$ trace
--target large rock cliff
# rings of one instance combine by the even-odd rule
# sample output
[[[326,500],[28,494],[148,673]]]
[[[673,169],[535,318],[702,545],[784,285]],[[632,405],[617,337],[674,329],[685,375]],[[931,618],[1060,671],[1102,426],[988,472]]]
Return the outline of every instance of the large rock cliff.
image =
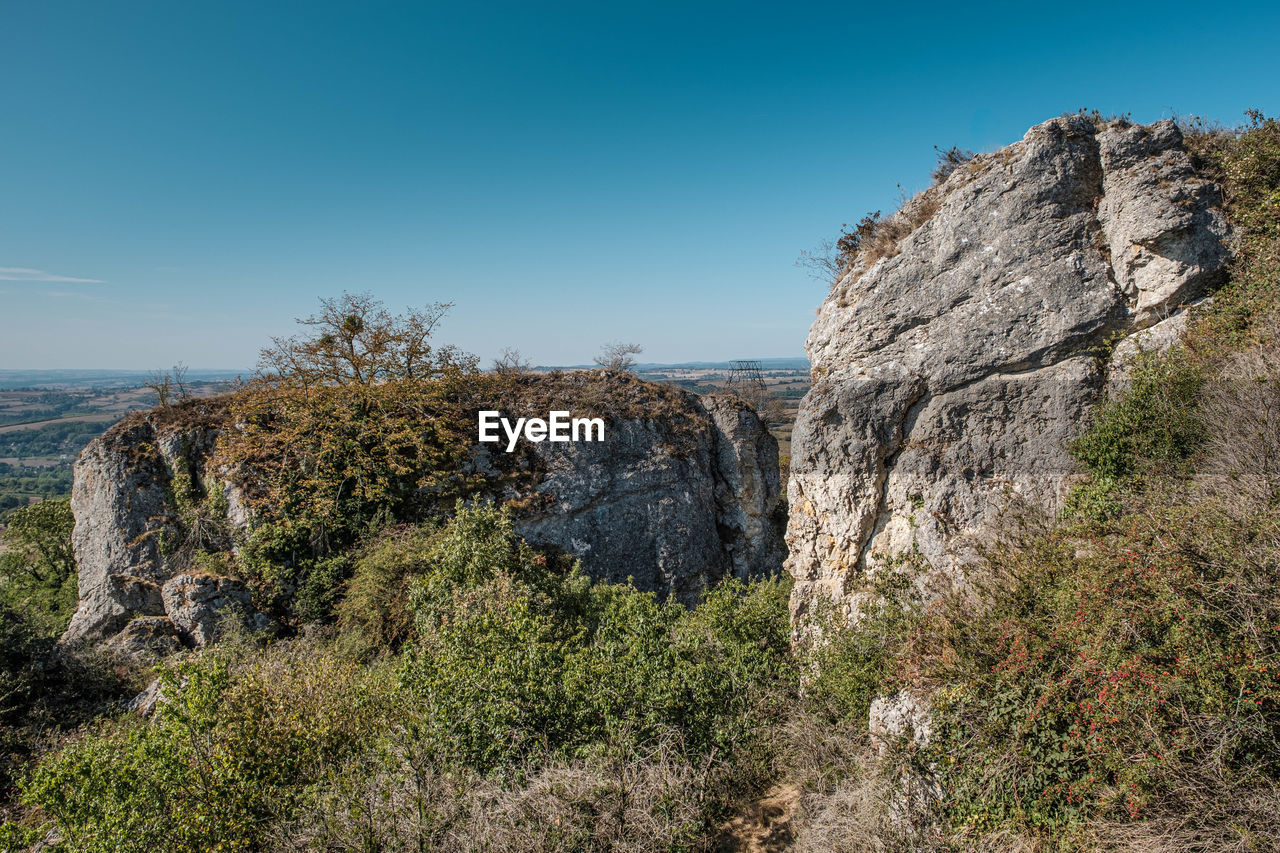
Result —
[[[522,443],[519,463],[492,444],[476,444],[466,471],[493,484],[476,497],[513,501],[519,508],[516,530],[532,544],[554,548],[579,558],[589,574],[689,601],[720,578],[778,573],[784,559],[777,443],[760,421],[737,397],[693,395],[670,388],[658,389],[630,378],[583,373],[551,377],[527,376],[518,381],[523,400],[554,404],[563,395],[610,385],[613,394],[655,395],[649,416],[633,416],[646,402],[634,399],[626,417],[609,418],[603,442]],[[106,639],[129,648],[159,651],[206,642],[223,607],[246,609],[250,598],[243,582],[195,571],[165,546],[181,530],[174,478],[220,485],[225,522],[210,529],[233,531],[222,547],[229,551],[254,522],[244,496],[254,487],[215,467],[214,452],[222,432],[236,428],[223,409],[211,405],[202,417],[176,425],[155,413],[114,428],[86,448],[76,463],[72,507],[76,520],[74,544],[79,567],[80,602],[66,639]],[[547,416],[545,407],[518,414]],[[513,479],[512,466],[524,471]]]
[[[1074,115],[1036,125],[1018,142],[992,154],[978,156],[908,204],[889,224],[902,239],[856,257],[817,312],[806,346],[816,381],[801,406],[793,438],[789,491],[788,568],[796,579],[792,609],[800,616],[821,596],[853,609],[861,576],[909,551],[943,573],[965,559],[967,547],[1016,502],[1051,512],[1059,510],[1075,469],[1066,449],[1105,384],[1096,354],[1119,334],[1179,320],[1165,320],[1214,285],[1230,255],[1219,187],[1197,176],[1177,126],[1168,121],[1147,126],[1101,125]]]

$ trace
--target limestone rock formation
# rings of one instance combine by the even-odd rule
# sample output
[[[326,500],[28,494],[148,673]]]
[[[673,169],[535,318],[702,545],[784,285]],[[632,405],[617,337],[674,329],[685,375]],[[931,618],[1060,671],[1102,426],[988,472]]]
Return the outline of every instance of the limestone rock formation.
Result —
[[[198,455],[206,452],[212,435],[206,430],[159,436],[151,423],[144,422],[117,429],[90,443],[76,461],[71,506],[77,522],[72,537],[79,573],[80,605],[66,633],[67,639],[113,635],[136,616],[165,616],[160,586],[169,576],[161,550],[162,539],[173,531],[176,518],[168,488],[171,470],[187,460],[181,449],[183,441]]]
[[[690,601],[722,577],[777,573],[785,556],[781,515],[777,443],[753,412],[734,396],[697,396],[667,388],[664,410],[610,420],[604,441],[526,444],[523,464],[537,472],[516,484],[498,469],[513,462],[492,444],[475,446],[470,470],[493,483],[487,497],[518,502],[517,531],[533,545],[553,547],[578,557],[589,574]],[[239,580],[202,573],[176,546],[191,530],[182,521],[176,495],[192,483],[221,493],[226,518],[211,526],[225,539],[219,547],[229,553],[253,522],[243,496],[246,485],[210,464],[220,431],[234,428],[223,411],[212,409],[195,423],[167,424],[159,417],[133,419],[92,442],[77,461],[72,506],[77,522],[73,539],[79,567],[80,604],[65,639],[106,639],[139,652],[166,647],[175,636],[186,646],[204,645],[229,607],[256,625],[264,618],[250,609],[250,592]],[[569,373],[561,378],[528,376],[526,391],[545,402],[581,380]],[[645,394],[645,384],[629,378],[621,384],[626,393]]]
[[[1064,446],[1076,435],[1105,382],[1094,351],[1114,335],[1152,325],[1210,287],[1223,272],[1230,246],[1218,186],[1196,176],[1175,124],[1098,127],[1082,116],[1045,121],[1008,148],[977,157],[905,207],[891,223],[907,234],[885,251],[863,252],[822,304],[806,345],[816,383],[801,405],[792,445],[788,569],[797,578],[792,609],[801,616],[818,596],[828,596],[853,612],[860,577],[907,551],[917,553],[941,573],[965,560],[965,548],[1016,503],[1056,512],[1076,470]]]
[[[685,452],[670,452],[670,427],[658,420],[628,419],[611,424],[602,443],[535,444],[546,471],[535,492],[548,498],[542,510],[518,521],[517,530],[531,544],[556,547],[579,558],[587,572],[614,582],[632,581],[637,587],[692,601],[706,586],[729,574],[740,577],[769,573],[781,565],[784,554],[777,514],[780,490],[777,443],[752,411],[733,396],[690,397],[687,402],[700,426]]]

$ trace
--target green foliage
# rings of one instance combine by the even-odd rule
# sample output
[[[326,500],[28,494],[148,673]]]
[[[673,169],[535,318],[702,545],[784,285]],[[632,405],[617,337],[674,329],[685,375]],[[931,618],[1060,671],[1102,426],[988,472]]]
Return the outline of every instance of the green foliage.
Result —
[[[216,654],[188,661],[162,673],[163,698],[152,721],[112,720],[41,764],[24,786],[23,799],[54,819],[67,838],[68,851],[188,851],[261,849],[272,837],[272,822],[289,816],[308,787],[365,741],[383,718],[383,692],[375,675],[326,655],[307,653],[306,649],[246,663]]]
[[[7,549],[0,555],[0,595],[41,625],[44,633],[57,634],[65,627],[77,603],[77,575],[71,537],[74,521],[68,500],[47,500],[15,510],[10,516],[2,538]]]
[[[432,525],[394,527],[387,530],[361,550],[356,559],[342,599],[336,606],[337,621],[344,634],[351,638],[359,654],[367,654],[382,649],[397,651],[413,634],[413,615],[408,605],[410,584],[413,578],[429,571],[429,554],[436,531]]]
[[[3,533],[3,542],[12,552],[21,556],[21,563],[27,575],[36,582],[51,586],[60,586],[64,580],[75,572],[75,560],[71,542],[74,521],[69,500],[53,500],[40,502],[20,509],[10,515]]]
[[[757,692],[784,689],[790,677],[785,587],[781,583],[726,584],[711,592],[702,606],[693,612],[627,586],[589,584],[576,569],[568,571],[527,549],[513,536],[509,513],[483,506],[461,512],[434,548],[433,570],[414,582],[413,601],[422,639],[406,659],[403,682],[431,708],[432,738],[473,768],[488,769],[540,753],[580,754],[602,743],[633,748],[676,730],[688,750],[703,755],[750,749]]]
[[[1249,124],[1237,131],[1226,131],[1194,124],[1187,129],[1188,143],[1200,166],[1223,187],[1227,212],[1239,240],[1229,283],[1221,289],[1201,333],[1207,345],[1216,349],[1237,347],[1248,343],[1251,331],[1258,322],[1280,309],[1280,126],[1280,122],[1255,110],[1248,111]]]
[[[1056,533],[1019,552],[996,555],[986,578],[989,610],[959,619],[947,639],[956,659],[950,689],[941,694],[932,756],[943,770],[952,820],[988,829],[1005,820],[1033,827],[1054,827],[1096,816],[1117,820],[1135,820],[1154,808],[1173,813],[1200,808],[1199,796],[1221,797],[1274,777],[1280,764],[1273,740],[1280,727],[1280,644],[1271,628],[1280,618],[1273,516],[1240,519],[1206,508],[1170,508],[1121,519],[1108,526]]]
[[[1196,397],[1204,381],[1203,368],[1176,350],[1166,356],[1139,354],[1129,374],[1131,387],[1121,396],[1100,406],[1087,430],[1072,444],[1072,453],[1097,477],[1117,480],[1136,474],[1143,463],[1176,463],[1186,459],[1197,450],[1203,435],[1203,429],[1196,415]]]
[[[1098,407],[1088,427],[1071,445],[1072,454],[1089,470],[1092,479],[1076,488],[1067,500],[1066,515],[1100,519],[1114,516],[1121,508],[1118,494],[1132,478],[1141,473],[1175,468],[1197,453],[1205,434],[1197,409],[1197,398],[1205,380],[1205,366],[1181,348],[1164,355],[1139,353],[1129,372],[1130,387],[1120,397],[1107,400]]]
[[[225,647],[180,662],[163,673],[163,697],[151,722],[108,721],[41,762],[22,789],[25,805],[57,823],[68,851],[262,849],[286,832],[331,839],[344,826],[377,850],[390,838],[442,838],[442,825],[477,785],[491,798],[467,808],[500,810],[503,797],[535,796],[525,786],[559,778],[555,790],[591,777],[591,788],[565,797],[611,810],[603,814],[565,813],[563,836],[553,831],[545,849],[581,849],[570,838],[608,850],[654,819],[673,850],[701,845],[734,797],[765,784],[770,768],[773,733],[793,691],[786,583],[724,583],[694,611],[623,585],[592,584],[569,562],[537,553],[515,536],[511,511],[483,504],[459,507],[455,519],[441,528],[389,528],[358,553],[347,602],[339,610],[344,629],[400,637],[407,631],[392,603],[407,591],[414,621],[401,655],[362,665],[318,640],[296,640],[261,649]],[[396,816],[398,829],[370,824],[375,814]],[[550,793],[555,808],[579,808]]]
[[[460,473],[475,427],[465,408],[468,397],[455,379],[393,382],[358,388],[263,388],[241,394],[233,403],[237,417],[244,425],[219,444],[216,464],[255,472],[255,490],[248,495],[255,526],[241,556],[241,568],[276,594],[276,603],[287,611],[281,614],[310,620],[327,618],[349,566],[330,557],[356,544],[369,529],[389,519],[408,522],[431,514],[474,486],[472,480]],[[301,590],[304,598],[295,604],[291,591]]]
[[[32,428],[11,430],[0,437],[0,448],[5,456],[25,458],[55,456],[64,454],[74,457],[90,440],[103,432],[107,424],[102,422],[73,420],[69,421],[57,421]]]
[[[871,580],[853,619],[832,611],[829,601],[820,602],[810,624],[816,629],[801,653],[815,674],[805,688],[812,707],[833,723],[865,730],[868,722],[868,712],[873,698],[893,691],[898,668],[907,655],[911,640],[923,617],[913,578],[917,574],[911,564],[885,567]]]
[[[42,642],[38,630],[27,621],[21,613],[0,600],[0,723],[11,716],[28,702],[36,677],[33,661],[47,650],[46,644]]]

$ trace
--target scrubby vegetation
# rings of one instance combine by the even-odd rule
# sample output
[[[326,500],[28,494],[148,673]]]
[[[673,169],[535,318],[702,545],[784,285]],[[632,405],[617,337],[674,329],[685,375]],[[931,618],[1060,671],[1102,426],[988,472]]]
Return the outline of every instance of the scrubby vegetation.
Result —
[[[342,632],[262,646],[249,637],[162,669],[162,697],[150,721],[129,714],[104,721],[42,762],[21,788],[29,827],[9,826],[11,837],[44,835],[43,820],[55,820],[68,850],[349,849],[479,850],[698,849],[738,801],[769,780],[776,728],[794,692],[784,582],[722,585],[694,611],[623,585],[593,584],[571,563],[534,552],[513,535],[510,511],[482,505],[465,509],[442,528],[388,529],[359,555],[352,584],[365,592],[346,599]],[[370,647],[368,625],[390,626],[386,644]],[[406,587],[409,613],[395,612]]]
[[[1187,138],[1201,168],[1222,183],[1240,242],[1231,277],[1171,352],[1139,356],[1125,391],[1104,402],[1072,448],[1085,472],[1061,519],[1017,519],[951,592],[924,594],[912,558],[866,577],[855,624],[822,612],[793,645],[785,581],[726,582],[691,609],[628,586],[589,581],[570,559],[530,548],[513,533],[513,509],[477,503],[462,451],[477,399],[541,404],[548,387],[515,368],[484,376],[454,354],[433,363],[411,339],[415,375],[394,375],[403,353],[383,362],[377,383],[334,364],[334,342],[277,341],[276,355],[314,359],[304,382],[281,373],[228,401],[174,406],[162,416],[177,423],[226,404],[242,429],[217,461],[263,485],[247,498],[258,521],[235,566],[294,633],[273,639],[230,632],[216,648],[173,658],[157,669],[162,695],[148,718],[110,704],[140,686],[136,673],[107,659],[52,654],[50,641],[65,610],[66,556],[43,538],[14,550],[1,614],[0,713],[11,799],[0,843],[16,849],[44,838],[63,851],[233,850],[658,851],[735,849],[726,834],[763,798],[794,804],[793,822],[769,843],[797,850],[1274,850],[1280,842],[1280,420],[1280,125],[1257,114],[1241,132],[1191,128]],[[575,405],[606,417],[662,412],[681,444],[682,398],[627,376],[560,376]],[[869,709],[887,697],[927,697],[929,731],[869,732]],[[170,474],[185,527],[222,516],[220,492],[182,470]],[[52,505],[32,520],[35,530],[64,530],[65,512]],[[516,459],[502,477],[538,477]],[[337,312],[338,331],[354,338],[363,332]],[[953,150],[940,165],[946,173],[967,162]],[[879,240],[874,218],[860,238]]]

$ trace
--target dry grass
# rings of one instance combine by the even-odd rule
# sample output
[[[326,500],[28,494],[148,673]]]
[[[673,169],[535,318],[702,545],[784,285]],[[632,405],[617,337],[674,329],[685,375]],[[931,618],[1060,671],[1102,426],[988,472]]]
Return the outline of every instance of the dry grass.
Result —
[[[1198,411],[1204,424],[1208,447],[1203,463],[1198,466],[1197,480],[1205,490],[1233,503],[1245,503],[1251,506],[1264,506],[1280,498],[1280,318],[1272,317],[1265,322],[1260,343],[1227,357],[1216,372],[1216,377],[1205,385]]]
[[[677,849],[710,849],[711,841],[703,815],[721,769],[715,762],[690,763],[675,739],[667,739],[643,755],[605,756],[558,762],[508,775],[486,776],[444,767],[403,748],[394,748],[389,755],[367,755],[356,773],[348,766],[315,810],[297,819],[275,848],[279,851],[433,850],[442,853],[570,853],[583,850],[647,853]]]

